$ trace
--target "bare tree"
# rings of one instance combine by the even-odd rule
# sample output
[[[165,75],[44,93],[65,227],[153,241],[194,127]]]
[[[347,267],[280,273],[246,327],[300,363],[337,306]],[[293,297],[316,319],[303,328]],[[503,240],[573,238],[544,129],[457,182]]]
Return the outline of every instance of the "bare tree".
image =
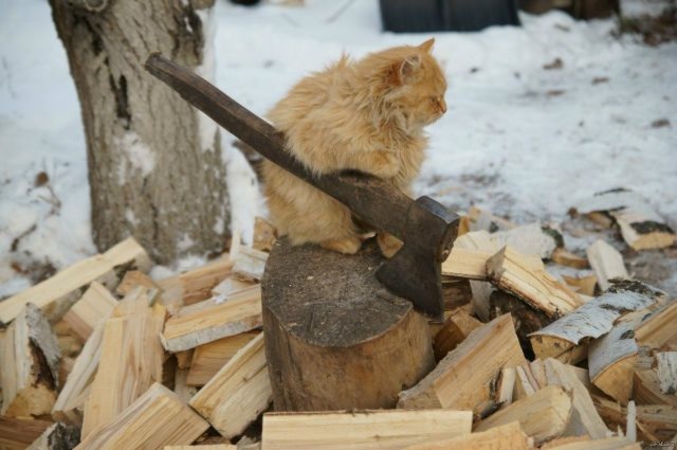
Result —
[[[210,79],[213,68],[213,0],[50,0],[57,32],[65,47],[80,102],[87,146],[94,240],[101,251],[130,235],[135,236],[151,253],[158,262],[166,263],[185,253],[202,253],[222,249],[229,221],[224,164],[222,160],[219,136],[216,125],[185,102],[167,87],[143,70],[144,63],[150,54],[158,52]]]

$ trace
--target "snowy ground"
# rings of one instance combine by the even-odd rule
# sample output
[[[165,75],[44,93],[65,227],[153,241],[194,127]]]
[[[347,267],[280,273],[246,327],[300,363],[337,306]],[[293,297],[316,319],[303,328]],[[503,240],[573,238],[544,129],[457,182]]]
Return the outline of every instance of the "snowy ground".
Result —
[[[479,33],[449,33],[398,35],[381,32],[377,0],[343,1],[313,0],[304,8],[269,6],[248,9],[217,1],[217,86],[261,116],[303,75],[326,65],[345,51],[357,57],[389,46],[420,43],[431,36],[436,36],[435,54],[442,62],[449,79],[448,114],[430,128],[431,148],[417,187],[418,193],[432,195],[459,211],[473,204],[521,222],[565,220],[567,210],[578,200],[597,191],[623,186],[643,193],[674,227],[677,215],[677,42],[649,48],[631,36],[613,37],[614,20],[578,22],[559,12],[539,17],[521,15],[523,27],[495,27]],[[47,264],[57,269],[96,252],[91,239],[85,148],[77,100],[63,49],[57,38],[46,0],[0,1],[0,176],[0,298],[27,286],[31,281],[19,272]],[[234,224],[248,235],[254,214],[263,210],[257,192],[248,188],[252,175],[240,154],[229,152]],[[50,181],[36,188],[36,177],[43,171]],[[559,58],[563,67],[548,70],[543,67]],[[651,126],[663,118],[670,122],[667,126]]]

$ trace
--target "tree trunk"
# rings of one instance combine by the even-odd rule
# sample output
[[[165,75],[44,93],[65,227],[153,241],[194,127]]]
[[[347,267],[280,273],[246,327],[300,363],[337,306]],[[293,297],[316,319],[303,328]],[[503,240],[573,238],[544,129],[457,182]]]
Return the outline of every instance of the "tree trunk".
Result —
[[[87,143],[94,241],[100,250],[107,249],[131,234],[160,262],[166,264],[182,254],[221,251],[229,220],[225,174],[217,126],[144,70],[144,63],[151,53],[158,52],[207,78],[213,78],[213,0],[50,0],[58,34],[65,47],[80,101]]]

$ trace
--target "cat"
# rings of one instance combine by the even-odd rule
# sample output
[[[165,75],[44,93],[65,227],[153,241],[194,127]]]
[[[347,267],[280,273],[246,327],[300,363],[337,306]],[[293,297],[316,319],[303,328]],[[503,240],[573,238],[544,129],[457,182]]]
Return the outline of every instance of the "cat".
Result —
[[[335,63],[324,70],[305,77],[269,112],[268,117],[276,128],[285,134],[286,149],[312,173],[323,174],[345,170],[356,170],[384,179],[411,197],[411,184],[419,172],[427,143],[424,127],[438,120],[447,110],[444,98],[447,86],[444,74],[432,53],[434,38],[416,46],[400,46],[370,54],[358,61],[353,61],[345,54]],[[263,164],[264,189],[271,218],[281,235],[287,235],[292,245],[299,245],[307,242],[316,243],[324,248],[347,254],[358,253],[364,239],[374,236],[354,221],[347,207],[268,161]],[[389,233],[377,232],[377,240],[383,254],[390,258],[403,244]]]

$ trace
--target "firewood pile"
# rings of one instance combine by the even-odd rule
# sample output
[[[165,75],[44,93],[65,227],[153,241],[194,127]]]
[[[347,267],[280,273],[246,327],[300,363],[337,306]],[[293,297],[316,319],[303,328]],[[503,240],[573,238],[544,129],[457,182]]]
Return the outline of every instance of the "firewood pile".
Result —
[[[558,230],[536,224],[519,226],[473,207],[463,219],[459,237],[442,268],[446,307],[444,324],[429,324],[437,365],[426,377],[400,393],[396,410],[274,412],[262,326],[261,279],[268,254],[277,238],[273,226],[257,218],[253,248],[240,246],[237,236],[230,252],[203,266],[165,279],[154,280],[147,276],[153,265],[144,249],[131,238],[102,253],[62,270],[53,277],[0,302],[0,376],[2,403],[0,410],[0,449],[260,449],[470,449],[543,449],[558,450],[633,449],[677,446],[677,300],[629,275],[620,252],[602,239],[589,246],[585,256],[566,250]],[[627,245],[637,250],[674,246],[677,236],[640,197],[628,191],[610,191],[577,206],[577,213],[606,227],[617,227]]]

